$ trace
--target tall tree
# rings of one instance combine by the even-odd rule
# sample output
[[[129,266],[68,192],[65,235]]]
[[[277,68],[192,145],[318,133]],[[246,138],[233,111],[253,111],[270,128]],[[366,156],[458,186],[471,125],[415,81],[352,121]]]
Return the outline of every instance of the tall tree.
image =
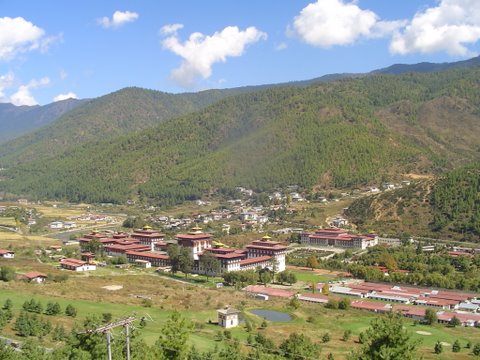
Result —
[[[211,252],[207,251],[200,257],[200,266],[203,270],[205,275],[207,276],[207,280],[210,275],[214,276],[215,274],[216,276],[220,269],[220,262]]]
[[[183,318],[179,312],[175,311],[168,319],[161,331],[159,339],[155,342],[156,348],[156,352],[160,359],[177,360],[184,360],[188,349],[187,342],[192,329],[192,324],[184,318]]]
[[[179,271],[179,267],[180,247],[176,244],[169,244],[167,248],[167,253],[169,257],[171,266],[171,272],[174,274]]]
[[[416,349],[418,342],[412,340],[406,329],[403,326],[403,321],[400,315],[395,313],[390,313],[385,316],[374,319],[371,324],[371,327],[363,333],[363,346],[357,353],[351,354],[350,359],[353,360],[412,360],[417,358]]]
[[[181,247],[178,260],[179,264],[179,270],[184,273],[185,277],[189,277],[188,276],[192,271],[193,264],[193,260],[192,255],[189,249],[185,247]]]
[[[280,346],[280,350],[283,352],[283,356],[287,359],[295,360],[314,359],[318,359],[321,349],[319,345],[313,342],[307,337],[303,334],[291,333],[288,338],[283,341]]]
[[[306,262],[306,266],[312,269],[312,271],[319,266],[319,264],[317,258],[313,255],[312,255],[308,257]]]

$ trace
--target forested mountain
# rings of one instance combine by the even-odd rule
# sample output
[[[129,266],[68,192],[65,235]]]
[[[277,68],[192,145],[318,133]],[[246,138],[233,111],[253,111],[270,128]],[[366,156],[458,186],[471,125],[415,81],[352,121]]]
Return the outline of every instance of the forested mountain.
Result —
[[[0,145],[0,167],[48,157],[55,157],[79,145],[100,139],[108,139],[131,132],[148,128],[170,118],[177,117],[197,110],[230,96],[272,88],[289,86],[306,87],[315,84],[347,79],[360,78],[377,74],[399,74],[413,72],[422,72],[443,71],[455,68],[466,68],[480,65],[480,56],[469,60],[443,64],[423,63],[411,65],[397,65],[363,74],[348,73],[330,74],[309,80],[277,84],[271,84],[216,90],[209,90],[196,93],[171,94],[162,92],[137,88],[126,88],[90,101],[74,111],[68,112],[83,101],[72,99],[39,107],[15,107],[10,104],[0,104],[0,142],[25,133],[25,135]],[[31,130],[44,126],[35,132]]]
[[[392,234],[408,233],[414,235],[462,239],[480,242],[480,163],[478,163],[453,170],[435,180],[422,180],[406,187],[357,200],[349,207],[347,214],[350,220],[365,230],[372,228]]]
[[[425,62],[414,64],[395,64],[386,68],[375,70],[370,73],[372,74],[390,74],[395,75],[413,72],[419,73],[424,72],[438,72],[453,69],[466,68],[480,65],[480,56],[470,59],[456,62],[446,63],[435,63]]]
[[[333,187],[347,187],[379,181],[383,178],[395,179],[408,172],[435,173],[480,158],[480,94],[478,90],[480,67],[428,74],[382,75],[318,84],[307,87],[277,87],[227,98],[197,112],[167,121],[147,130],[113,139],[104,139],[75,148],[55,158],[39,159],[9,168],[0,186],[4,191],[41,198],[52,198],[94,202],[119,202],[137,196],[165,205],[201,196],[204,192],[241,185],[263,190],[296,183],[306,189],[314,186]]]
[[[196,93],[170,94],[158,91],[136,88],[126,88],[116,92],[91,100],[87,103],[70,111],[53,123],[40,129],[0,145],[0,165],[7,166],[11,164],[57,156],[75,146],[99,139],[108,139],[127,133],[141,130],[155,125],[167,119],[183,115],[197,110],[233,94],[249,91],[245,88],[218,90],[210,90]]]
[[[17,106],[7,103],[0,103],[0,143],[7,140],[49,124],[56,120],[64,114],[88,100],[67,99],[42,106]]]

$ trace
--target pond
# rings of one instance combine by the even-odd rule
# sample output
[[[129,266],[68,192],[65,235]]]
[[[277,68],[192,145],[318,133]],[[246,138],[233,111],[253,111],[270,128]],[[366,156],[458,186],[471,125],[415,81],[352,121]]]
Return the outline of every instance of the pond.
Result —
[[[280,312],[271,310],[257,309],[253,309],[255,310],[250,310],[250,312],[258,316],[266,319],[267,320],[274,322],[286,322],[292,320],[292,316],[289,314],[284,312]]]

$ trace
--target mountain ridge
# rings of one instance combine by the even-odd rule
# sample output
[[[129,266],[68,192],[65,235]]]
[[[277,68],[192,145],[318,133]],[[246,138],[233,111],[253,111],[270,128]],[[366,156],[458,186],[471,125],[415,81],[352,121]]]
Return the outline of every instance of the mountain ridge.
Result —
[[[296,183],[307,191],[314,186],[342,188],[369,184],[407,172],[440,173],[461,163],[480,159],[480,143],[476,134],[480,133],[480,95],[477,90],[480,68],[475,67],[435,73],[394,75],[380,75],[315,84],[307,87],[275,87],[225,98],[195,112],[168,120],[138,132],[76,146],[59,157],[37,159],[8,169],[0,186],[3,191],[40,198],[50,198],[92,202],[122,202],[132,197],[155,202],[166,206],[200,197],[206,192],[245,186],[261,191]]]
[[[43,126],[50,124],[69,111],[87,102],[90,99],[77,100],[79,99],[68,99],[55,102],[42,106],[38,105],[32,106],[16,106],[10,103],[0,103],[0,131],[0,143],[4,142],[19,136],[37,129]]]

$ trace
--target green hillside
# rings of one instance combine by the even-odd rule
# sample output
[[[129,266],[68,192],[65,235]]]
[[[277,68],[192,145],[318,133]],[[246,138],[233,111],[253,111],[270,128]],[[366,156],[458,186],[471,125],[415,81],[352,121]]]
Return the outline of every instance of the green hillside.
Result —
[[[41,198],[52,198],[94,202],[121,202],[137,196],[166,205],[200,197],[204,192],[241,185],[263,190],[296,183],[306,189],[314,186],[343,188],[403,177],[403,173],[436,173],[479,158],[480,142],[480,93],[478,89],[480,68],[472,68],[430,74],[382,75],[342,80],[327,84],[318,84],[303,88],[293,87],[277,87],[227,98],[192,114],[165,121],[155,127],[114,139],[105,138],[94,143],[90,142],[51,159],[39,159],[11,167],[5,173],[5,181],[0,182],[0,189],[13,193]],[[142,106],[133,111],[123,106],[123,119],[136,118]]]
[[[374,196],[368,196],[352,203],[348,210],[347,214],[350,220],[364,230],[372,229],[391,234],[407,233],[420,236],[449,238],[479,242],[480,238],[480,163],[475,163],[449,172],[436,180],[423,180],[406,187]]]
[[[79,145],[100,139],[109,139],[126,133],[138,131],[155,125],[167,119],[190,113],[238,92],[247,91],[240,89],[212,90],[195,93],[171,94],[158,91],[136,88],[126,88],[95,99],[67,113],[56,121],[35,131],[0,145],[0,165],[8,165],[49,157],[54,157]]]
[[[68,100],[59,101],[43,106],[17,106],[7,103],[0,103],[0,143],[21,135],[32,131],[49,124],[61,117],[62,115],[86,102],[88,100],[66,99]]]

